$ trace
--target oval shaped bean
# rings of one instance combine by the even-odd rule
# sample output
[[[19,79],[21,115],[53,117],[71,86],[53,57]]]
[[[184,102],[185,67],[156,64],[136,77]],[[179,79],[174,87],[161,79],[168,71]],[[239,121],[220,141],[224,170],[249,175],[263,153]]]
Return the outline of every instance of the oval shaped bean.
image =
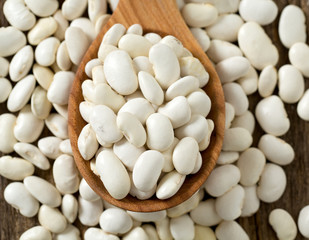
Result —
[[[309,90],[306,90],[304,94],[300,100],[297,106],[297,113],[300,118],[306,121],[309,121],[308,107],[309,107],[308,103],[309,101]]]
[[[40,135],[44,127],[44,121],[35,117],[31,110],[31,106],[30,105],[26,105],[26,106],[22,108],[16,120],[16,124],[14,128],[14,135],[17,140],[22,142],[29,143],[36,141]]]
[[[146,122],[147,134],[147,146],[151,149],[161,151],[167,150],[171,145],[173,143],[174,137],[174,133],[172,125],[169,119],[165,116],[159,113],[152,113],[148,118]]]
[[[258,82],[258,90],[260,95],[265,98],[266,97],[271,96],[276,86],[277,82],[277,71],[275,67],[270,65],[263,68],[263,69],[260,74]]]
[[[242,210],[241,217],[247,217],[251,216],[256,213],[259,209],[260,205],[260,201],[257,195],[257,190],[256,192],[257,186],[255,185],[251,185],[253,186],[245,187],[244,186],[245,195],[244,202]]]
[[[59,5],[59,4],[57,1],[53,0],[45,0],[41,1],[38,3],[34,0],[25,0],[25,2],[28,8],[36,15],[40,17],[45,17],[50,15],[54,13],[57,9]]]
[[[60,44],[60,42],[57,38],[53,37],[50,37],[45,39],[39,43],[35,50],[35,59],[38,64],[42,66],[50,66],[55,62],[57,50]]]
[[[162,154],[160,152],[153,150],[147,150],[140,155],[135,164],[133,170],[132,175],[134,184],[136,188],[142,191],[150,191],[154,187],[158,180],[162,170],[164,162],[164,158]]]
[[[44,67],[36,63],[35,65],[34,63],[32,70],[35,77],[40,86],[46,90],[48,90],[49,87],[52,81],[53,81],[54,75],[53,71],[49,68],[48,67]]]
[[[87,0],[78,0],[77,2],[73,0],[68,0],[63,4],[61,9],[63,14],[65,18],[71,21],[81,16],[84,12],[87,6]]]
[[[225,59],[236,56],[241,56],[243,55],[239,47],[229,42],[220,40],[218,39],[213,39],[211,42],[209,49],[207,50],[207,54],[214,63],[217,63]]]
[[[232,128],[237,127],[239,127],[247,129],[250,133],[251,134],[253,134],[255,127],[255,118],[252,112],[248,110],[243,114],[239,116],[236,116],[233,120],[231,126]]]
[[[307,59],[307,58],[309,54],[309,48],[307,44],[302,42],[298,42],[294,44],[293,44],[290,49],[289,52],[289,59],[292,65],[294,66],[301,71],[301,72],[305,77],[309,77],[309,67],[308,63],[303,59]]]
[[[50,183],[47,181],[39,177],[35,176],[29,176],[24,179],[24,185],[26,188],[31,194],[34,197],[41,203],[47,205],[51,207],[58,207],[61,203],[61,196],[57,189]]]
[[[193,239],[194,237],[194,224],[191,218],[186,214],[176,218],[172,218],[170,222],[170,230],[172,235],[174,239]]]
[[[14,54],[24,46],[26,45],[26,38],[23,32],[14,27],[10,26],[8,27],[2,27],[0,30],[0,56],[5,57],[9,56]]]
[[[73,225],[69,224],[68,224],[65,230],[62,232],[54,235],[54,239],[57,240],[64,240],[68,239],[73,240],[80,240],[80,232],[78,228]]]
[[[192,92],[193,92],[198,89],[199,85],[199,82],[197,78],[192,76],[187,76],[178,80],[174,83],[166,90],[165,97],[166,101],[170,101],[178,96],[186,96]]]
[[[56,61],[56,62],[60,69],[64,71],[68,71],[71,68],[72,64],[68,51],[65,39],[64,41],[62,41],[57,50]]]
[[[55,113],[53,113],[49,115],[47,119],[45,119],[45,123],[47,127],[52,133],[54,135],[59,138],[63,139],[67,139],[68,138],[67,121],[64,117],[59,114]]]
[[[11,112],[15,112],[21,110],[27,103],[28,102],[35,87],[36,81],[33,75],[28,75],[28,76],[19,81],[14,87],[11,92],[8,99],[7,104],[8,110]]]
[[[52,35],[56,32],[58,25],[56,20],[52,17],[46,17],[48,18],[43,18],[39,19],[35,25],[28,33],[28,40],[30,44],[34,46],[38,45],[41,41],[48,37]],[[57,1],[52,1],[55,2]]]
[[[13,151],[14,151],[14,146],[17,141],[15,137],[14,131],[14,127],[16,123],[16,117],[12,114],[8,113],[4,113],[0,115],[0,151],[4,153],[9,153]]]
[[[83,225],[90,226],[94,226],[98,224],[99,223],[100,215],[102,214],[103,210],[103,204],[101,199],[99,199],[95,201],[88,201],[84,199],[80,196],[78,199],[79,208],[78,211],[78,218]]]
[[[187,96],[187,100],[190,106],[192,116],[194,114],[199,114],[203,116],[204,117],[206,117],[210,111],[211,107],[211,101],[207,94],[204,92],[197,91],[193,92]]]
[[[87,240],[100,240],[106,238],[108,238],[110,240],[120,240],[118,239],[120,238],[115,235],[110,234],[106,233],[101,229],[99,228],[91,227],[87,229],[84,234],[84,239]]]
[[[26,176],[31,176],[34,172],[34,166],[29,162],[23,159],[9,156],[4,156],[0,157],[0,175],[11,180],[16,180],[14,181],[23,180]]]
[[[116,155],[110,150],[104,150],[100,152],[96,159],[96,164],[97,170],[105,187],[110,194],[117,199],[121,199],[125,197],[129,193],[130,189],[130,179],[127,171],[124,166]],[[111,175],[115,176],[116,174],[118,181],[114,181]]]
[[[0,77],[0,103],[5,102],[8,98],[12,90],[12,85],[10,81],[8,79]],[[0,62],[1,66],[2,65],[4,64]],[[1,72],[0,74],[1,76]]]
[[[39,210],[38,217],[39,223],[44,227],[53,233],[60,233],[64,231],[67,226],[67,223],[65,218],[57,208],[53,208],[46,205],[42,205]]]
[[[121,37],[118,43],[119,50],[120,49],[125,51],[131,56],[129,57],[134,58],[138,56],[148,56],[149,51],[150,47],[151,49],[152,43],[143,36],[138,35],[134,34],[125,34],[125,35]]]
[[[85,160],[90,160],[95,154],[98,149],[99,145],[96,138],[96,135],[92,128],[90,124],[88,124],[84,126],[78,138],[78,148],[80,153],[84,159]]]
[[[38,147],[43,154],[47,157],[51,159],[55,159],[61,155],[61,150],[60,152],[59,146],[62,140],[59,138],[51,136],[47,137],[45,137],[40,139],[38,142]]]
[[[28,239],[37,240],[43,239],[48,240],[52,240],[52,236],[50,232],[44,227],[40,226],[36,226],[27,230],[20,236],[20,240],[30,240]]]
[[[53,167],[53,176],[56,187],[62,194],[67,194],[74,193],[78,191],[79,185],[79,174],[77,169],[76,168],[75,163],[73,157],[66,154],[61,154],[55,161]]]
[[[222,221],[217,227],[215,231],[216,237],[221,240],[238,239],[244,240],[248,240],[250,239],[249,237],[242,227],[235,221]]]
[[[269,202],[267,203],[273,202],[277,200],[281,197],[285,190],[286,186],[286,175],[283,169],[279,166],[275,164],[269,163],[268,162],[265,166],[258,184],[257,190],[257,194],[260,200],[264,202]]]
[[[114,234],[123,234],[127,232],[132,228],[133,222],[130,216],[127,212],[122,209],[115,208],[111,208],[106,210],[101,214],[100,219],[100,227],[106,232]]]
[[[78,212],[78,202],[74,196],[70,194],[65,194],[62,199],[61,208],[61,210],[63,214],[70,223],[73,223],[75,220],[77,216]]]
[[[88,201],[95,201],[100,198],[92,189],[88,184],[84,178],[83,177],[80,183],[79,190],[79,192],[82,198]]]
[[[308,205],[304,207],[303,207],[299,213],[298,220],[298,227],[301,234],[306,237],[309,237],[309,232],[307,227],[309,220],[308,222],[309,209],[309,205]]]
[[[18,182],[14,182],[7,185],[4,191],[4,200],[18,210],[23,216],[28,217],[32,217],[36,215],[39,209],[39,204],[37,200],[33,197],[32,196],[25,187],[23,183]]]
[[[45,91],[41,86],[37,86],[33,92],[31,98],[31,108],[32,112],[37,118],[42,119],[46,119],[49,115],[50,111],[52,107],[52,104],[48,101],[46,89]]]

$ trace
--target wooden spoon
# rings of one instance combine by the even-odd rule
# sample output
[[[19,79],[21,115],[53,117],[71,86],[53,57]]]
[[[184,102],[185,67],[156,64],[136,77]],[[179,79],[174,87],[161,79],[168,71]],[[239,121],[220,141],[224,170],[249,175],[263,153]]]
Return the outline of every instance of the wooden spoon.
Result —
[[[133,211],[144,212],[148,212],[157,211],[173,207],[183,202],[192,196],[202,185],[214,167],[220,152],[223,140],[225,121],[224,97],[220,81],[216,73],[212,64],[203,51],[193,36],[182,18],[177,6],[175,0],[149,0],[145,1],[137,0],[120,0],[116,10],[87,51],[78,69],[72,88],[69,101],[69,135],[76,164],[81,174],[93,190],[106,201],[121,208]],[[77,144],[78,137],[82,129],[86,123],[82,118],[79,111],[79,104],[84,100],[82,95],[81,84],[87,77],[84,71],[86,63],[92,59],[97,57],[97,53],[103,36],[111,26],[117,23],[122,23],[127,29],[130,25],[138,23],[142,25],[144,33],[151,32],[157,33],[163,37],[167,35],[172,35],[179,39],[188,50],[203,63],[210,76],[209,84],[204,88],[212,102],[212,109],[208,117],[214,121],[215,126],[209,147],[202,153],[203,163],[199,173],[192,175],[188,175],[183,185],[176,195],[166,200],[160,200],[155,197],[147,200],[139,200],[129,195],[125,198],[121,200],[117,200],[110,196],[99,177],[94,174],[90,168],[90,162],[83,159],[79,152]]]

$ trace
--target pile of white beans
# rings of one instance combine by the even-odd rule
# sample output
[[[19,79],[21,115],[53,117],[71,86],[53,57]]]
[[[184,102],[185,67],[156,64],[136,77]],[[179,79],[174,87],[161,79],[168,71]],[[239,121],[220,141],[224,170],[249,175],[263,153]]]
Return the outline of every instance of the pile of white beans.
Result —
[[[211,108],[211,102],[208,96],[201,88],[205,86],[209,80],[209,75],[199,60],[183,47],[180,41],[171,35],[162,38],[155,33],[148,33],[142,36],[143,30],[141,26],[136,23],[127,29],[122,24],[115,24],[105,34],[98,51],[98,57],[89,61],[85,67],[85,71],[89,78],[82,83],[82,92],[85,100],[80,105],[80,111],[82,116],[87,123],[83,128],[78,139],[78,148],[84,159],[93,161],[93,171],[99,175],[105,187],[112,197],[120,200],[129,194],[142,200],[148,199],[155,194],[158,199],[166,199],[175,195],[179,190],[188,174],[195,174],[200,170],[202,163],[202,157],[199,151],[203,151],[208,147],[214,126],[213,120],[206,118]]]
[[[141,240],[154,239],[194,239],[245,240],[250,238],[237,222],[237,218],[251,216],[257,212],[261,201],[268,203],[277,201],[284,192],[288,180],[283,167],[294,160],[294,151],[290,144],[279,138],[290,129],[290,122],[285,110],[285,104],[297,103],[297,112],[300,118],[309,121],[309,90],[305,91],[304,78],[309,76],[309,48],[306,42],[306,28],[304,12],[295,5],[286,6],[279,17],[279,36],[282,43],[289,51],[289,64],[276,68],[279,56],[278,51],[262,27],[273,22],[278,14],[278,8],[272,0],[207,0],[177,1],[183,17],[203,49],[214,63],[222,82],[226,101],[226,128],[223,148],[216,167],[202,188],[188,200],[176,207],[159,212],[141,213],[122,210],[102,201],[79,175],[74,163],[67,132],[67,105],[69,92],[77,66],[90,43],[108,19],[107,4],[104,0],[66,0],[60,7],[57,0],[7,0],[2,10],[11,27],[0,27],[0,101],[7,105],[9,112],[0,115],[0,151],[5,155],[0,158],[0,175],[13,181],[4,189],[4,199],[26,217],[38,216],[40,226],[35,226],[24,232],[20,239],[70,240],[81,239],[80,230],[73,225],[77,218],[85,226],[89,227],[83,236],[84,240],[109,239]],[[279,239],[296,239],[297,224],[287,211],[275,208],[269,215],[269,222]],[[305,206],[300,212],[298,218],[298,231],[305,237],[309,237],[309,206]],[[258,91],[262,99],[257,105],[254,113],[248,110],[249,102],[247,96]],[[265,133],[258,141],[257,147],[251,147],[253,140],[252,136],[255,126],[255,118]],[[42,170],[51,169],[53,179],[44,179],[33,175],[36,167]],[[51,136],[40,137],[45,125]],[[117,1],[109,0],[111,9],[115,9]],[[87,9],[89,19],[81,17]],[[277,86],[279,95],[273,94]],[[13,155],[14,150],[19,156]],[[162,41],[157,35],[157,41]]]

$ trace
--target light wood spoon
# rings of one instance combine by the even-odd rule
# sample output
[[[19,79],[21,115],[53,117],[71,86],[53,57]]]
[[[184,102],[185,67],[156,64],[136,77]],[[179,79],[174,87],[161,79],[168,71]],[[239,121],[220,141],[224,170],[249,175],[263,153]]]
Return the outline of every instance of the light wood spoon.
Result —
[[[144,212],[148,212],[157,211],[173,207],[183,202],[189,198],[200,188],[207,178],[215,165],[221,149],[223,140],[225,121],[224,97],[220,81],[216,73],[212,64],[203,51],[193,36],[182,18],[177,6],[175,0],[120,0],[116,10],[87,51],[78,69],[72,88],[69,101],[69,135],[76,164],[81,174],[93,190],[106,201],[121,208],[133,211]],[[82,129],[86,123],[82,118],[79,111],[79,104],[84,100],[82,95],[81,86],[82,82],[87,79],[84,69],[87,62],[96,57],[102,38],[108,29],[116,23],[122,23],[127,29],[130,25],[138,23],[142,25],[144,33],[151,32],[155,32],[162,36],[172,35],[179,39],[188,50],[203,63],[210,76],[209,84],[204,88],[212,102],[212,109],[208,117],[214,121],[215,126],[209,147],[202,153],[203,163],[199,172],[193,175],[188,175],[183,185],[176,195],[166,200],[159,200],[155,196],[147,200],[139,200],[129,195],[125,198],[121,200],[117,200],[110,196],[99,177],[94,174],[90,168],[90,162],[83,159],[79,152],[77,144],[78,137]]]

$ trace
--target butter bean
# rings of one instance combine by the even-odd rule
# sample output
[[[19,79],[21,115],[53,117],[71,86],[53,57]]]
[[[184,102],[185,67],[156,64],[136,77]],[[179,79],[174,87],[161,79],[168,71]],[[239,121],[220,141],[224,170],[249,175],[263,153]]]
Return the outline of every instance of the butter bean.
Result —
[[[48,160],[40,151],[37,147],[31,144],[25,143],[16,143],[14,146],[14,150],[21,156],[25,159],[32,163],[36,166],[41,169],[46,170],[50,168],[50,164]]]
[[[73,223],[75,220],[77,216],[78,212],[78,203],[76,199],[73,195],[69,194],[65,194],[62,199],[61,208],[61,210],[64,216],[65,216],[69,223]]]
[[[61,150],[60,152],[59,146],[62,140],[59,138],[51,136],[47,137],[45,137],[40,139],[38,142],[38,147],[43,154],[47,157],[51,159],[55,159],[61,155]]]
[[[309,55],[309,46],[305,43],[301,42],[297,42],[290,47],[289,54],[289,59],[292,65],[299,69],[302,74],[306,77],[309,77],[309,66],[307,62],[303,60],[306,59]]]
[[[98,143],[96,137],[96,135],[90,124],[88,124],[84,126],[78,138],[78,147],[79,151],[82,156],[84,160],[91,160],[95,154],[98,149],[99,144]]]
[[[227,221],[231,221],[236,219],[237,218],[241,215],[241,208],[242,210],[245,195],[244,188],[239,185],[234,186],[234,187],[224,194],[216,199],[215,203],[215,207],[216,211],[221,218]]]
[[[162,43],[168,46],[173,50],[177,57],[178,58],[182,56],[184,49],[183,45],[182,44],[178,39],[173,36],[169,35],[166,35],[161,41],[160,39],[160,43]]]
[[[284,140],[269,134],[264,134],[260,139],[258,144],[258,148],[263,152],[268,160],[279,165],[285,165],[289,164],[294,160],[295,154],[293,149],[291,145],[284,141]]]
[[[30,240],[28,239],[38,240],[43,239],[48,240],[52,240],[52,236],[50,232],[45,228],[41,226],[35,226],[31,228],[30,228],[23,233],[20,237],[20,240]]]
[[[80,17],[75,19],[71,22],[70,27],[76,27],[80,29],[84,32],[88,39],[90,44],[94,39],[95,39],[96,35],[95,29],[93,24],[90,20],[90,19],[84,17]]]
[[[241,176],[240,174],[240,170],[235,166],[231,164],[227,164],[227,165],[220,166],[214,169],[209,176],[206,181],[204,185],[207,192],[208,193],[212,196],[217,197],[221,196],[228,191],[233,187],[239,182]]]
[[[0,28],[0,56],[5,57],[15,54],[16,52],[26,45],[26,38],[23,32],[14,27],[8,26],[10,27],[4,27]]]
[[[65,39],[64,41],[62,41],[57,50],[56,61],[57,64],[61,70],[66,71],[70,69],[72,65],[72,64],[68,51]]]
[[[227,102],[225,102],[225,129],[227,129],[231,127],[231,122],[234,120],[235,116],[235,110],[232,104],[231,104]]]
[[[244,240],[248,240],[250,239],[249,237],[242,227],[235,221],[222,221],[217,227],[215,231],[216,237],[221,240],[238,239]]]
[[[286,187],[286,175],[283,169],[279,166],[275,164],[269,163],[268,162],[265,166],[259,181],[257,189],[257,194],[259,198],[261,201],[269,203],[274,202],[280,198],[284,192]]]
[[[307,89],[304,94],[300,100],[297,106],[297,113],[300,118],[306,121],[309,121],[308,108],[309,104],[308,106],[309,98],[309,92]]]
[[[69,224],[68,224],[66,228],[63,232],[56,234],[55,233],[54,239],[57,240],[68,240],[66,239],[75,240],[80,240],[80,232],[78,228],[73,225]]]
[[[147,131],[147,146],[151,149],[155,150],[162,151],[166,150],[171,146],[174,139],[174,133],[172,125],[169,119],[165,116],[159,113],[152,113],[148,118],[146,123]]]
[[[172,218],[179,217],[182,215],[189,213],[189,212],[197,207],[200,201],[199,196],[199,191],[200,193],[199,189],[197,192],[193,194],[190,198],[178,205],[177,205],[174,207],[167,209],[167,213],[168,217]]]
[[[156,44],[160,42],[162,38],[159,34],[153,33],[146,33],[144,36],[145,38],[149,40],[152,44]]]
[[[182,175],[177,172],[175,170],[168,173],[160,180],[157,188],[156,193],[157,198],[162,199],[167,199],[171,197],[176,194],[182,185],[186,177],[185,175]]]
[[[42,205],[39,210],[38,217],[39,223],[44,227],[53,233],[60,233],[64,231],[67,226],[67,223],[65,218],[58,209],[50,207],[46,205]]]
[[[105,187],[112,197],[117,199],[121,199],[125,197],[129,193],[130,189],[130,179],[127,171],[124,166],[116,155],[110,150],[104,150],[96,157],[96,164],[97,170]],[[118,181],[117,182],[112,179],[111,175],[115,176],[116,173]]]
[[[161,105],[163,103],[164,99],[164,94],[162,89],[156,80],[150,73],[143,71],[139,71],[138,76],[139,85],[142,92],[145,98],[150,102],[157,105]]]
[[[202,141],[207,135],[208,131],[209,131],[208,128],[207,120],[202,116],[198,114],[195,114],[194,116],[193,114],[189,122],[184,125],[180,127],[175,130],[175,136],[180,139],[182,139],[184,137],[193,137],[198,143]]]
[[[258,103],[256,107],[255,113],[257,120],[264,131],[275,136],[280,136],[284,134],[289,130],[290,126],[290,122],[287,115],[284,105],[280,98],[278,96],[272,95],[272,96],[265,98]]]
[[[58,25],[57,26],[57,22],[53,17],[49,17],[47,18],[43,18],[39,19],[35,25],[28,33],[28,40],[30,44],[34,46],[38,45],[41,41],[48,37],[52,35],[56,32]],[[57,1],[52,1],[55,2]]]
[[[241,177],[240,178],[240,183],[244,186],[249,186],[253,185],[257,183],[261,175],[263,170],[266,163],[266,159],[262,151],[256,148],[250,148],[243,152],[242,152],[237,163],[237,167],[239,168]]]
[[[34,25],[36,21],[34,14],[25,6],[25,2],[21,0],[9,0],[11,1],[6,1],[3,6],[3,12],[8,22],[13,26],[22,31],[26,31],[31,29]]]
[[[241,1],[239,7],[239,12],[242,18],[246,21],[252,21],[256,22],[261,25],[267,25],[273,22],[275,19],[278,13],[278,8],[276,4],[272,1],[267,0],[265,1],[252,1],[244,0],[246,1]]]
[[[69,23],[67,19],[63,16],[61,9],[58,9],[53,16],[56,21],[58,26],[56,31],[54,35],[57,38],[61,41],[63,41],[65,36],[65,32],[69,25]]]
[[[9,67],[9,62],[6,58],[0,57],[0,78],[2,79],[8,75]]]
[[[146,233],[143,229],[144,228],[138,227],[136,227],[131,230],[131,231],[124,235],[122,239],[125,240],[135,240],[133,239],[147,240],[149,239]]]
[[[166,150],[162,152],[164,159],[164,165],[162,171],[165,172],[171,172],[174,168],[173,162],[172,159],[172,155],[175,147],[178,143],[180,141],[176,138],[174,138],[172,145]]]
[[[123,234],[127,232],[131,229],[133,224],[132,220],[130,216],[127,212],[122,209],[115,208],[111,208],[106,210],[101,214],[100,219],[100,227],[106,232],[113,234]]]
[[[283,10],[281,13],[279,21],[279,29],[278,27],[279,36],[280,40],[282,43],[286,48],[290,48],[293,44],[299,42],[304,42],[305,44],[307,36],[306,33],[305,15],[301,8],[295,5],[287,5]]]
[[[101,240],[107,238],[109,240],[119,240],[119,238],[115,235],[109,234],[104,232],[102,229],[91,227],[86,230],[84,234],[84,239],[87,240]]]
[[[14,128],[14,135],[17,140],[22,142],[29,143],[36,141],[40,135],[43,129],[44,125],[44,121],[39,119],[32,113],[30,105],[26,105],[26,106],[22,108],[16,120],[16,124]]]
[[[213,39],[217,39],[230,42],[235,42],[237,39],[237,35],[240,28],[244,23],[244,22],[240,16],[236,14],[225,14],[218,16],[218,17],[214,23],[206,28],[206,30],[209,36]]]
[[[193,76],[199,79],[199,87],[201,88],[205,86],[208,83],[209,79],[209,75],[207,71],[206,71],[204,67],[198,59],[191,56],[186,56],[188,57],[183,57],[179,59],[180,69],[181,78],[182,77],[189,75]]]
[[[132,25],[128,28],[128,29],[126,33],[129,34],[143,35],[143,30],[141,25],[139,24],[134,24]]]
[[[154,195],[156,191],[157,184],[155,184],[151,190],[147,191],[142,191],[137,188],[134,184],[132,176],[133,175],[129,173],[130,178],[131,182],[130,195],[137,198],[138,199],[143,200],[151,198]]]
[[[95,23],[95,30],[96,34],[99,34],[100,31],[106,23],[107,23],[111,16],[110,14],[105,14],[98,16],[98,17]]]
[[[190,106],[187,100],[184,96],[177,96],[158,109],[158,113],[165,115],[170,120],[173,127],[173,128],[177,128],[182,126],[189,122],[191,117],[191,111]]]
[[[243,151],[250,147],[253,141],[253,139],[250,133],[247,129],[239,127],[235,127],[235,128],[226,129],[225,132],[222,149],[225,151]]]
[[[107,8],[107,1],[90,0],[89,2],[88,0],[88,14],[89,18],[93,23],[97,21],[97,20],[101,15],[106,14]]]
[[[133,65],[136,72],[137,73],[139,73],[141,71],[147,72],[154,76],[154,72],[152,64],[150,62],[148,57],[142,56],[138,56],[133,59]]]
[[[148,56],[149,51],[150,47],[151,49],[152,43],[144,37],[139,35],[133,34],[127,34],[123,36],[122,36],[119,41],[118,44],[119,49],[126,51],[131,56],[129,57],[134,58],[138,56]]]
[[[198,42],[204,52],[205,52],[209,49],[210,45],[210,39],[206,31],[200,28],[190,28],[190,30],[193,35]]]
[[[180,74],[180,66],[176,55],[172,49],[165,44],[159,43],[152,46],[149,51],[149,60],[153,65],[156,80],[157,80],[160,85],[164,90],[166,89],[174,82],[179,78]],[[162,58],[164,58],[164,61],[162,61]]]
[[[82,198],[88,201],[95,201],[99,199],[100,197],[93,191],[84,178],[83,178],[80,183],[79,188],[79,192]]]
[[[209,240],[215,240],[216,238],[215,234],[213,230],[211,228],[197,225],[194,226],[195,230],[195,237],[194,235],[195,240],[202,240],[206,237]]]
[[[14,131],[14,127],[16,123],[16,118],[13,114],[7,113],[5,113],[0,115],[0,151],[3,153],[9,153],[14,151],[14,146],[17,141],[17,140],[15,137]]]
[[[225,101],[233,105],[235,112],[235,114],[236,116],[244,114],[248,109],[249,105],[249,102],[247,97],[245,93],[239,84],[238,84],[234,82],[230,82],[232,83],[227,83],[223,85],[223,89],[225,98]]]
[[[236,152],[230,151],[221,151],[217,161],[217,164],[222,165],[233,163],[238,160],[239,156],[239,153],[235,151]]]
[[[131,171],[132,171],[137,159],[146,149],[143,147],[141,147],[139,148],[127,141],[126,138],[123,138],[123,139],[119,141],[113,145],[113,151],[126,167]]]
[[[59,114],[55,113],[51,113],[47,119],[45,119],[45,123],[47,127],[52,133],[54,135],[59,138],[64,139],[68,138],[67,121],[66,119]]]
[[[144,152],[138,157],[138,158],[134,166],[132,174],[134,184],[136,188],[142,191],[149,191],[154,187],[158,180],[162,170],[164,162],[164,158],[162,154],[160,152],[153,150],[148,150]]]
[[[48,101],[46,89],[45,91],[41,86],[37,86],[33,92],[31,98],[31,108],[32,112],[37,118],[42,119],[46,119],[49,115],[50,111],[52,107],[52,104]]]
[[[35,77],[40,86],[46,90],[48,90],[49,87],[52,81],[53,81],[54,75],[53,71],[49,68],[41,66],[38,64],[34,64],[32,70]]]
[[[70,142],[70,139],[66,139],[64,140],[60,143],[59,148],[62,153],[67,154],[73,156],[72,150]]]
[[[270,65],[263,68],[263,69],[260,74],[258,82],[258,90],[260,95],[264,98],[269,96],[272,95],[277,83],[277,79],[278,77],[276,68]]]
[[[51,207],[58,207],[61,203],[61,196],[57,189],[50,183],[47,181],[41,178],[34,176],[29,176],[24,179],[24,185],[26,188],[31,194],[34,197],[41,203],[47,205]]]
[[[5,201],[18,210],[23,216],[28,217],[32,217],[36,215],[39,209],[39,204],[37,200],[33,197],[32,196],[25,187],[23,183],[18,182],[15,182],[8,184],[4,190],[4,197]]]
[[[258,75],[256,70],[250,64],[248,72],[243,76],[238,79],[237,81],[243,89],[246,95],[250,95],[254,93],[255,93],[258,88]]]
[[[143,222],[155,222],[160,221],[166,217],[166,210],[160,210],[162,211],[150,212],[139,212],[127,211],[127,213],[131,216],[133,220]]]
[[[238,127],[244,128],[248,130],[250,133],[252,135],[255,128],[255,118],[252,112],[248,110],[243,114],[239,116],[237,116],[233,119],[231,127],[233,128]]]
[[[182,15],[185,21],[189,26],[194,27],[198,27],[202,28],[213,24],[216,20],[218,16],[218,12],[216,8],[213,5],[209,4],[187,3],[183,8],[182,11]]]
[[[77,169],[76,168],[75,163],[73,157],[70,156],[66,154],[63,154],[58,157],[55,161],[53,167],[53,176],[56,187],[62,194],[67,194],[74,193],[78,191],[79,185],[79,174]]]
[[[187,96],[187,99],[190,106],[192,115],[195,114],[199,114],[203,116],[204,117],[206,117],[210,111],[211,107],[211,101],[207,94],[204,92],[197,91],[193,92]]]
[[[126,28],[121,24],[114,24],[105,34],[102,40],[101,46],[103,44],[107,44],[115,46],[117,46],[118,43],[121,37],[125,34],[126,30]]]
[[[98,224],[99,223],[100,215],[102,214],[103,210],[103,204],[101,199],[99,199],[95,201],[88,201],[84,199],[80,196],[78,199],[79,207],[78,214],[78,218],[83,225],[90,226],[94,226]]]
[[[77,65],[81,62],[82,58],[87,50],[90,44],[90,42],[88,38],[84,32],[79,28],[70,26],[66,31],[65,34],[65,39],[68,52],[70,58],[72,62],[73,63]]]
[[[73,20],[81,16],[84,12],[87,6],[87,0],[67,0],[62,4],[62,8],[61,9],[64,17],[68,20]]]
[[[9,74],[12,81],[16,82],[18,81],[27,75],[32,65],[34,57],[33,56],[33,50],[31,46],[27,45],[19,50],[14,56],[11,61],[11,63],[9,67]]]
[[[269,216],[268,220],[270,224],[276,233],[278,239],[295,239],[297,235],[297,227],[292,217],[286,210],[277,208],[277,209],[272,210]]]
[[[245,195],[244,202],[242,210],[241,217],[247,217],[251,216],[256,213],[259,209],[260,205],[260,201],[257,195],[257,190],[256,192],[257,186],[255,185],[251,185],[253,186],[245,187],[244,186]]]
[[[308,237],[309,236],[309,232],[307,227],[306,227],[308,223],[309,206],[308,205],[304,207],[303,207],[300,212],[298,218],[298,227],[300,232],[304,237]]]
[[[204,139],[200,142],[198,143],[199,145],[199,151],[203,151],[208,148],[208,147],[210,143],[211,136],[213,132],[214,128],[214,123],[211,119],[207,119],[208,128],[208,132]],[[196,171],[197,171],[196,168],[199,164],[201,165],[202,163],[202,159],[198,159],[202,156],[199,155],[194,169],[192,173]],[[198,168],[200,168],[199,166]],[[200,160],[200,163],[199,162]]]
[[[168,102],[178,96],[186,96],[191,93],[198,89],[199,85],[199,83],[198,79],[192,76],[188,76],[180,79],[171,85],[167,90],[165,94],[165,98]]]
[[[172,235],[174,239],[193,239],[194,237],[194,224],[191,218],[186,214],[176,218],[172,218],[170,222],[170,230]]]
[[[23,159],[9,156],[2,156],[0,159],[0,175],[11,180],[16,180],[14,181],[23,180],[26,176],[31,176],[34,172],[34,166],[29,162]]]
[[[248,22],[243,24],[238,33],[238,43],[240,48],[253,66],[257,69],[260,70],[269,65],[275,66],[278,61],[279,56],[277,48],[272,44],[271,39],[267,35],[261,26],[254,22]],[[256,47],[252,48],[253,44]]]
[[[35,59],[38,64],[42,66],[50,66],[55,62],[57,50],[60,44],[60,42],[57,38],[53,37],[49,37],[41,41],[38,45],[35,50]]]
[[[207,50],[207,54],[213,62],[217,63],[225,59],[236,56],[241,56],[243,55],[239,47],[229,42],[220,40],[218,39],[214,39],[213,41],[212,39],[209,49]]]
[[[215,199],[208,199],[205,201],[203,201],[199,203],[197,207],[192,210],[191,209],[190,215],[191,219],[197,224],[204,226],[213,226],[219,224],[222,220],[222,219],[217,213],[215,209]]]

